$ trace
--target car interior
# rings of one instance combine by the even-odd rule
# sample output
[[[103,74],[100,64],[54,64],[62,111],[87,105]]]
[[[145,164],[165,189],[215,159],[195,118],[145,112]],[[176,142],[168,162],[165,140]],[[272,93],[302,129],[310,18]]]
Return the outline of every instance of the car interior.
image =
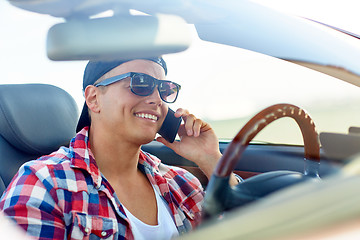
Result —
[[[0,170],[1,189],[2,193],[20,166],[25,162],[52,152],[62,146],[67,146],[70,140],[74,135],[77,122],[78,109],[73,98],[62,89],[46,84],[10,84],[0,86],[0,104],[1,114],[0,145],[1,163],[3,167]],[[293,146],[250,144],[239,161],[237,161],[234,172],[245,179],[263,173],[276,171],[281,169],[295,171],[300,173],[304,171],[304,146]],[[191,162],[175,154],[172,150],[157,142],[154,141],[142,147],[146,151],[155,154],[167,164],[183,167],[199,178],[205,188],[209,182],[200,169]],[[242,221],[251,222],[263,217],[267,208],[269,202],[261,203],[254,207],[250,206],[239,220],[239,215],[229,215],[227,223],[232,227]],[[318,152],[321,161],[320,176],[324,177],[329,174],[339,171],[338,162],[327,159],[322,150]],[[277,204],[287,198],[294,198],[293,194],[296,190],[296,197],[302,196],[301,191],[309,192],[309,188],[299,189],[292,187],[293,191],[284,196],[279,196],[280,200],[275,198],[271,207],[273,214],[282,207]],[[331,187],[327,186],[321,190],[327,192],[332,195],[334,186],[340,189],[344,186],[333,180]],[[320,211],[319,203],[314,200],[314,207],[309,208],[305,211]],[[229,142],[220,142],[219,145],[222,152],[229,148]],[[279,222],[284,221],[285,217],[273,222],[274,229],[277,229]],[[201,229],[188,239],[198,239],[197,235],[202,233]],[[207,230],[203,234],[209,237],[214,233]],[[349,198],[355,199],[354,192],[349,192]],[[267,190],[269,186],[264,185],[269,179],[261,183]],[[318,192],[317,185],[312,185],[313,190]],[[259,228],[264,226],[257,224]],[[236,202],[235,206],[240,205]],[[289,202],[295,205],[297,203]]]
[[[70,140],[74,135],[78,117],[78,108],[73,98],[66,92],[60,88],[45,84],[11,84],[7,85],[0,85],[0,156],[1,165],[0,174],[0,180],[1,194],[4,190],[4,187],[9,184],[21,165],[27,161],[32,160],[56,150],[61,146],[68,145]]]
[[[1,112],[0,121],[0,150],[2,167],[0,171],[0,182],[1,192],[8,185],[20,166],[25,162],[50,153],[56,150],[61,146],[66,146],[74,135],[78,114],[78,108],[73,98],[62,89],[46,84],[12,84],[0,86],[0,106]],[[260,144],[250,144],[237,164],[234,172],[245,179],[258,174],[278,170],[287,170],[303,172],[304,168],[304,146],[264,146]],[[178,155],[165,146],[154,141],[143,146],[143,150],[156,155],[166,164],[185,168],[199,178],[205,189],[209,181],[199,168],[193,163]],[[337,166],[328,161],[321,150],[320,156],[323,161],[319,173],[322,177],[337,170]],[[220,141],[219,146],[223,153],[230,143]]]
[[[261,110],[243,126],[238,126],[239,131],[232,140],[219,140],[219,147],[224,156],[220,161],[210,181],[196,165],[155,140],[143,146],[143,150],[157,156],[163,163],[184,168],[197,176],[206,191],[204,205],[205,223],[197,230],[182,239],[239,239],[282,239],[311,230],[358,226],[360,213],[358,185],[360,181],[357,175],[360,171],[360,161],[357,156],[360,143],[359,127],[349,125],[349,133],[317,132],[309,115],[300,107],[289,104],[277,104]],[[102,59],[145,57],[181,52],[191,45],[191,33],[188,28],[188,23],[194,24],[198,35],[203,40],[242,48],[271,56],[324,73],[360,87],[360,68],[359,63],[360,51],[353,51],[353,42],[358,36],[330,26],[307,19],[289,17],[249,1],[213,1],[209,3],[198,1],[193,4],[176,1],[179,5],[168,3],[155,7],[141,1],[125,4],[126,10],[133,9],[149,13],[149,15],[138,15],[120,14],[107,18],[77,18],[71,15],[89,16],[111,9],[116,10],[116,5],[110,1],[100,4],[84,0],[80,4],[57,0],[48,5],[40,1],[32,0],[33,4],[26,4],[22,1],[9,0],[12,5],[27,10],[62,18],[66,20],[51,27],[47,34],[47,50],[48,58],[55,61]],[[53,152],[62,146],[67,146],[74,135],[79,115],[79,109],[73,97],[63,89],[49,84],[0,84],[0,194],[4,191],[19,168],[23,163]],[[289,117],[296,121],[304,141],[303,145],[269,143],[252,141],[255,136],[270,123],[284,117]],[[239,187],[231,188],[228,184],[229,175],[232,171],[242,178]],[[276,27],[269,33],[266,17]],[[313,43],[312,39],[327,40],[327,44]],[[303,181],[303,176],[310,176],[312,181]],[[133,32],[132,38],[123,37],[129,32]],[[118,26],[118,31],[113,31],[114,24]],[[109,36],[105,40],[97,35]],[[235,10],[242,10],[240,15]]]

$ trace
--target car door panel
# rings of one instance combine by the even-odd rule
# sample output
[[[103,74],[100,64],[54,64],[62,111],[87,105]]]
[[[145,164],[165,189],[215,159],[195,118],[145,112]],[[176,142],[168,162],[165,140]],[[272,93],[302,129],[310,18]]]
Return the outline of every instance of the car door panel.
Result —
[[[302,146],[284,145],[258,144],[250,144],[245,151],[236,165],[234,172],[245,179],[258,174],[271,171],[282,170],[288,170],[302,172],[304,171],[304,149]],[[200,169],[192,162],[176,154],[174,151],[158,142],[155,141],[143,146],[142,149],[160,158],[164,164],[178,166],[184,168],[192,173],[200,179],[201,183],[205,186],[207,183],[207,179]],[[326,158],[321,150],[320,176],[324,176],[337,170],[339,165]],[[219,147],[221,152],[224,152],[230,142],[220,142]]]

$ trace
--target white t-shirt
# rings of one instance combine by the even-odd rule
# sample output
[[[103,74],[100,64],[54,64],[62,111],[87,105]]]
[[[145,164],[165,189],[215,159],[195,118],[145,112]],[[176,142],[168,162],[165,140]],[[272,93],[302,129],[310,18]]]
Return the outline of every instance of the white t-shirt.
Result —
[[[127,210],[125,206],[123,206],[126,214],[130,221],[131,227],[135,240],[167,240],[175,237],[179,235],[172,216],[171,211],[167,205],[157,192],[154,190],[156,198],[158,212],[157,213],[158,225],[149,225],[145,223],[138,219]]]

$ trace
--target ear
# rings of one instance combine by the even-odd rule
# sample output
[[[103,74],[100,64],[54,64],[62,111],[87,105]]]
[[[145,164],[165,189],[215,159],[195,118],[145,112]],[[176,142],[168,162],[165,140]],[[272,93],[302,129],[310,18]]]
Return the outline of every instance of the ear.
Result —
[[[85,100],[88,107],[92,112],[98,113],[100,112],[99,99],[98,100],[99,94],[99,89],[96,87],[92,85],[88,85],[90,86],[87,86],[84,93],[85,97]]]

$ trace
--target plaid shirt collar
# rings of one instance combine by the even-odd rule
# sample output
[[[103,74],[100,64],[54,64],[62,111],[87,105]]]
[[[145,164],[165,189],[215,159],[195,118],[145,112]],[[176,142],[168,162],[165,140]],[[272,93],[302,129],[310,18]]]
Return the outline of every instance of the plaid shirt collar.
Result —
[[[196,216],[187,208],[193,208],[187,203],[183,202],[184,200],[189,199],[194,195],[196,195],[198,191],[194,191],[196,184],[192,185],[189,181],[188,184],[178,185],[175,187],[167,184],[166,182],[173,180],[176,175],[173,170],[161,170],[160,165],[161,161],[157,158],[146,153],[147,152],[140,151],[138,167],[147,177],[156,190],[168,203],[170,209],[174,216],[176,224],[180,233],[186,232],[185,228],[179,226],[183,225],[182,219],[178,217],[177,208],[180,208],[186,214],[188,218],[194,220]],[[70,144],[70,149],[73,154],[71,161],[71,167],[85,170],[91,175],[95,188],[100,189],[102,182],[102,175],[96,163],[93,153],[91,152],[88,131],[88,127],[84,127],[72,140]],[[192,204],[198,205],[201,203],[202,197],[201,198]],[[181,192],[182,191],[188,196],[183,196]],[[111,187],[111,195],[114,193]],[[120,207],[122,214],[124,211]],[[198,180],[190,180],[196,182]],[[199,209],[197,205],[195,209]],[[107,181],[104,182],[108,185]]]
[[[94,185],[97,189],[100,188],[102,179],[100,171],[97,165],[93,154],[90,149],[89,132],[89,128],[85,127],[71,140],[70,145],[70,149],[73,154],[71,161],[71,167],[76,168],[82,169],[88,172],[91,176],[93,180]]]
[[[86,127],[82,129],[70,143],[70,149],[73,154],[71,161],[71,167],[85,170],[87,172],[91,175],[95,187],[100,189],[102,178],[101,173],[96,163],[95,158],[90,148],[89,133],[89,129],[90,128]],[[152,158],[142,151],[141,150],[139,157],[139,169],[147,175],[153,176],[148,180],[154,185],[156,185],[156,180],[155,182],[154,175],[161,174],[160,171],[159,166],[161,162],[158,158]]]

